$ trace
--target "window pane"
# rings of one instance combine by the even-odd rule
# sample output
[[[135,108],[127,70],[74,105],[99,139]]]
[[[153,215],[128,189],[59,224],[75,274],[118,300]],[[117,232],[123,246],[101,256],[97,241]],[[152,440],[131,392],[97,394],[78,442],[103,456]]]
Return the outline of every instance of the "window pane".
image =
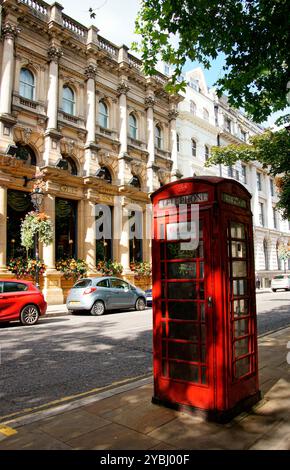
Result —
[[[167,259],[175,259],[192,258],[196,258],[203,257],[203,242],[201,241],[200,240],[199,245],[196,249],[192,250],[184,250],[180,247],[185,244],[184,243],[184,242],[171,243],[167,243],[166,248],[166,253]]]
[[[174,362],[170,362],[169,365],[169,377],[173,379],[178,379],[183,380],[194,383],[198,382],[198,370],[199,370],[197,366],[195,366],[187,364]]]
[[[197,287],[196,283],[186,282],[176,283],[169,282],[168,285],[168,298],[171,299],[196,299],[197,297]]]
[[[247,266],[246,261],[233,261],[232,264],[232,276],[235,277],[246,277],[247,275]]]
[[[72,287],[75,288],[85,288],[92,285],[92,281],[89,279],[86,279],[79,281]]]
[[[3,293],[16,292],[26,291],[28,289],[27,285],[23,284],[24,283],[10,282],[4,282],[3,291]]]
[[[232,241],[231,244],[232,253],[232,257],[241,258],[246,258],[246,244],[243,242]]]
[[[169,341],[168,344],[168,357],[172,359],[176,359],[185,360],[193,362],[200,362],[199,345],[197,344],[193,344],[173,342]]]
[[[244,224],[243,224],[232,222],[231,225],[231,237],[234,238],[245,239],[245,229]]]
[[[236,320],[234,323],[234,327],[235,337],[239,337],[248,334],[249,322],[249,320],[247,319],[244,319],[240,320]]]
[[[236,341],[235,344],[235,357],[238,357],[248,353],[249,351],[249,338],[244,338],[244,339]]]
[[[167,263],[167,278],[170,279],[179,279],[181,278],[188,279],[197,278],[196,262],[188,262],[180,263],[174,262],[176,263]]]
[[[169,328],[169,333],[168,337],[172,339],[175,339],[197,341],[199,340],[199,327],[198,325],[193,323],[175,322],[169,322],[168,326]]]
[[[242,360],[236,362],[236,374],[235,374],[237,378],[242,376],[250,372],[250,359],[248,356],[247,358],[243,358]]]
[[[99,287],[101,287],[108,288],[109,286],[108,280],[104,280],[100,281],[97,285]]]
[[[248,314],[248,309],[247,300],[241,299],[239,300],[234,300],[233,303],[233,310],[234,316],[243,316]]]
[[[169,302],[168,305],[168,315],[170,319],[196,320],[198,320],[198,304],[195,302]]]
[[[247,292],[247,281],[245,280],[233,280],[233,292],[234,296],[242,296],[246,294]]]

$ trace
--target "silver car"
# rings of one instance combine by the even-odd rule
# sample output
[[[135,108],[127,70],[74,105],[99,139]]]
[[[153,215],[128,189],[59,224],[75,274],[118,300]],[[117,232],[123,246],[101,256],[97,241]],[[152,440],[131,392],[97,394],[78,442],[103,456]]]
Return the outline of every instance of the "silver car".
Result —
[[[73,287],[69,293],[66,304],[69,312],[73,313],[76,311],[88,311],[93,315],[102,315],[106,310],[123,309],[135,308],[137,310],[144,310],[146,307],[146,297],[144,291],[121,279],[113,277],[106,277],[96,278],[90,277],[88,278],[80,279]]]

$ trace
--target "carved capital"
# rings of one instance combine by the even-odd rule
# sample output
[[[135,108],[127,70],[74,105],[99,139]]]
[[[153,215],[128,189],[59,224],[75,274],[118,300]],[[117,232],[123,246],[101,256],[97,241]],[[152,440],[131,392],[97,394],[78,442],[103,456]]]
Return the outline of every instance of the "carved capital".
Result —
[[[117,92],[118,96],[122,95],[123,94],[127,95],[130,89],[131,88],[127,85],[127,81],[126,83],[124,80],[120,82],[117,88]]]
[[[15,39],[15,38],[20,32],[20,28],[13,24],[9,23],[5,23],[2,28],[2,35],[3,35],[5,39]]]
[[[172,120],[176,120],[179,114],[177,110],[175,109],[171,109],[168,113],[168,117],[170,121]]]
[[[87,79],[94,79],[95,81],[97,71],[97,67],[95,65],[91,64],[89,64],[86,68],[84,72],[86,76]]]
[[[63,54],[62,50],[61,49],[54,46],[50,46],[48,50],[48,57],[49,61],[52,61],[56,63],[60,63],[59,62]]]
[[[143,166],[144,166],[141,162],[133,160],[131,163],[131,171],[133,175],[140,176],[140,175],[142,172]]]
[[[145,107],[146,109],[151,107],[153,108],[155,104],[155,98],[152,96],[147,96],[145,99]]]

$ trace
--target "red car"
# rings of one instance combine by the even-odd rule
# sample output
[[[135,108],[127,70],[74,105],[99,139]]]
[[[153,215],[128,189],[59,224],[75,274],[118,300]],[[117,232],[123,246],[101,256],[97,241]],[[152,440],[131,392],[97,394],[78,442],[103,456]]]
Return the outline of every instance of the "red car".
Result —
[[[36,324],[40,316],[45,314],[47,308],[47,304],[43,295],[32,282],[25,281],[14,279],[2,279],[0,282],[0,321],[7,322],[14,320],[19,320],[24,325],[32,325]]]

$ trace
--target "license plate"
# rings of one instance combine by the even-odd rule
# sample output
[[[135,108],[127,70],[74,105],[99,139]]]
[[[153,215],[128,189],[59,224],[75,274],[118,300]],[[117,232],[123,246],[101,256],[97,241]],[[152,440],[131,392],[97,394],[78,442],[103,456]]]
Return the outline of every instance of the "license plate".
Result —
[[[70,301],[70,305],[75,304],[73,305],[77,304],[80,304],[80,301]]]

